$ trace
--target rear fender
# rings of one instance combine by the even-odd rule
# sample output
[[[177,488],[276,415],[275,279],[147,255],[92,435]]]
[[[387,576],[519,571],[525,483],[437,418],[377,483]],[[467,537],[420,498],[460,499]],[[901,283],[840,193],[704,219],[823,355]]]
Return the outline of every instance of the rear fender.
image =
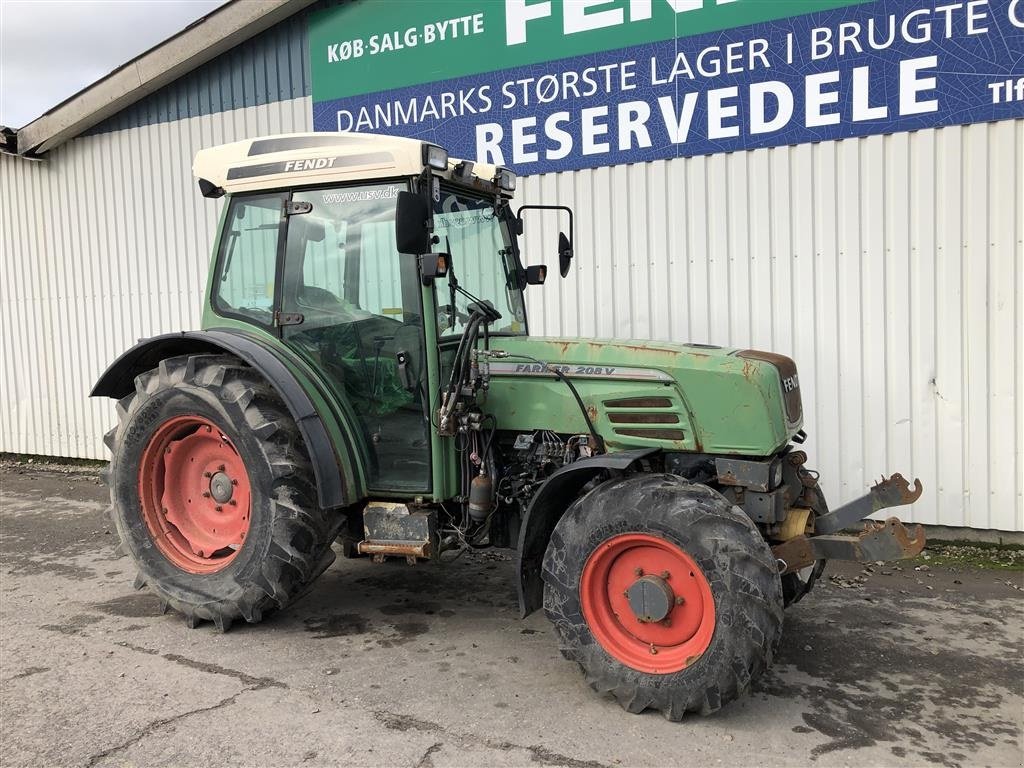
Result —
[[[550,536],[561,517],[586,484],[606,470],[623,471],[639,460],[658,452],[659,448],[644,448],[599,455],[577,461],[563,467],[551,475],[532,498],[524,516],[519,537],[516,567],[517,571],[517,584],[521,619],[543,606],[543,585],[541,577],[541,567]]]
[[[137,376],[156,367],[161,360],[181,355],[227,352],[234,355],[259,372],[280,396],[299,429],[311,457],[320,507],[326,509],[346,506],[359,500],[363,495],[364,484],[355,470],[353,447],[348,440],[344,424],[338,431],[346,444],[335,445],[325,424],[309,394],[285,363],[279,352],[248,334],[237,330],[218,329],[161,335],[143,340],[117,358],[100,377],[90,394],[119,399],[131,393]]]

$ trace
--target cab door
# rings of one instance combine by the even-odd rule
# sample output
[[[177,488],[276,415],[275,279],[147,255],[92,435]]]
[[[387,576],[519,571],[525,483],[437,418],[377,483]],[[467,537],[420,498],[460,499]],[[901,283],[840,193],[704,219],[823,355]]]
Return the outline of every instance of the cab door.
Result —
[[[362,439],[370,460],[368,482],[371,492],[427,493],[432,489],[427,376],[421,286],[416,256],[397,253],[395,241],[395,211],[398,192],[408,187],[403,181],[296,191],[292,195],[280,281],[279,322],[284,342],[317,369],[338,398],[346,400],[359,418]]]

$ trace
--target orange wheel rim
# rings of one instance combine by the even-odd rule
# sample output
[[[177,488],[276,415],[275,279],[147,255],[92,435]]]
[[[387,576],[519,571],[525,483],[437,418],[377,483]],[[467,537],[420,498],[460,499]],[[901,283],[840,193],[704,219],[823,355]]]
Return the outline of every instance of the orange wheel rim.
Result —
[[[709,647],[715,628],[715,606],[710,586],[702,570],[691,556],[679,547],[660,537],[638,533],[615,535],[601,543],[585,562],[580,583],[581,610],[595,639],[616,661],[642,672],[667,675],[692,665]]]
[[[163,556],[182,571],[199,574],[216,572],[227,566],[237,555],[249,531],[251,511],[251,485],[243,460],[229,438],[210,420],[200,416],[191,415],[175,417],[161,424],[144,449],[138,473],[138,486],[142,515],[152,539]]]

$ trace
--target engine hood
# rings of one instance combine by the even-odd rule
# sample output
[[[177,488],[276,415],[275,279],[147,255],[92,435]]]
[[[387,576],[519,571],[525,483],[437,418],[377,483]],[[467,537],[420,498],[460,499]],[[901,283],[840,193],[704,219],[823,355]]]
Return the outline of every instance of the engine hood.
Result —
[[[701,345],[631,340],[571,339],[536,337],[500,337],[491,339],[491,348],[506,351],[510,357],[493,361],[486,410],[495,414],[502,429],[522,431],[549,429],[559,432],[586,432],[585,422],[567,387],[535,360],[560,370],[577,388],[591,418],[610,450],[654,446],[672,450],[765,456],[785,445],[802,426],[799,381],[793,360],[773,353]]]

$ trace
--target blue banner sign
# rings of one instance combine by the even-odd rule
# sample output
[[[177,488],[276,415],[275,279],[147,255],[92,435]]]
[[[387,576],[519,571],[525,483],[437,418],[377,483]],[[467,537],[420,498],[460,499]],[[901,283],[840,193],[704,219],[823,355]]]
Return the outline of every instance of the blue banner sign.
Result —
[[[875,0],[845,7],[560,59],[516,67],[319,101],[314,81],[313,126],[320,131],[374,132],[422,138],[444,145],[454,156],[511,166],[523,175],[822,141],[951,125],[1024,117],[1024,0]],[[619,8],[624,20],[637,0],[578,0],[593,17]],[[531,19],[552,10],[548,0],[533,4],[510,0]],[[689,2],[695,0],[640,0],[641,5]],[[330,57],[332,51],[312,48],[310,57]],[[521,22],[523,38],[531,27]]]

